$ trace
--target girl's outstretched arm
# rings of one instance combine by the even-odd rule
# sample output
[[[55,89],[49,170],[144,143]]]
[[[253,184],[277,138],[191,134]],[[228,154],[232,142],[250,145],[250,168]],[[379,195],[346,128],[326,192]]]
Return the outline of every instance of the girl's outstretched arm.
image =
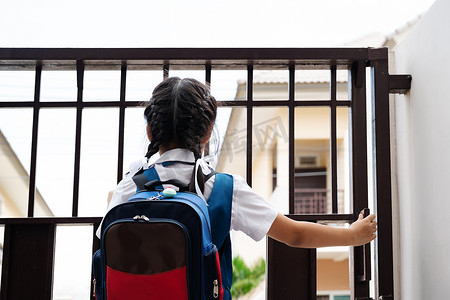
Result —
[[[376,216],[372,214],[364,218],[360,213],[358,220],[353,223],[348,228],[338,227],[334,227],[310,222],[296,221],[289,218],[281,214],[278,214],[267,234],[267,235],[276,240],[284,243],[291,247],[308,248],[312,248],[334,246],[357,246],[367,244],[376,237],[375,233],[377,230],[377,224],[374,220]]]

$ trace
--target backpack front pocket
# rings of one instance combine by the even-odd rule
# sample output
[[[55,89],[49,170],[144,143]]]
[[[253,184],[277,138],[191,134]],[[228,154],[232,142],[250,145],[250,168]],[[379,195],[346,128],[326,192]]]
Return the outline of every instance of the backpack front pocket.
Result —
[[[104,243],[106,271],[106,294],[108,300],[147,299],[151,300],[155,299],[180,300],[188,299],[188,284],[187,280],[188,258],[187,247],[189,240],[182,225],[172,221],[148,221],[140,221],[120,222],[111,225],[105,233]]]

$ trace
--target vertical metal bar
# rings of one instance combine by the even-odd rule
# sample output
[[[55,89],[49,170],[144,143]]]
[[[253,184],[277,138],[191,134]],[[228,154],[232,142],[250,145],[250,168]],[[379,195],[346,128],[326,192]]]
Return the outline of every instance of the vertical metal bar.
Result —
[[[331,173],[331,189],[332,209],[332,213],[338,213],[338,205],[337,178],[338,174],[337,167],[337,125],[336,114],[337,116],[336,107],[336,66],[331,66],[330,71],[330,97],[331,101],[330,114],[331,118],[330,127],[330,151]]]
[[[100,242],[99,238],[97,238],[96,234],[97,230],[99,227],[100,223],[94,223],[93,226],[93,232],[92,239],[93,237],[92,244],[92,256],[99,248],[100,250]],[[92,300],[96,300],[94,288],[93,279],[94,279],[93,268],[91,271],[91,288],[90,299]]]
[[[125,105],[126,85],[127,65],[123,64],[121,67],[121,78],[120,97],[119,120],[119,126],[118,149],[118,156],[117,179],[118,183],[122,178],[123,174],[124,144],[124,138],[125,116],[125,111],[126,107]]]
[[[46,299],[50,300],[52,296],[53,276],[54,247],[55,243],[55,228],[53,224],[8,224],[4,227],[8,238],[4,245],[8,261],[3,260],[7,265],[3,267],[1,299]]]
[[[83,98],[84,67],[84,64],[82,60],[77,60],[76,67],[77,65],[77,108],[76,127],[75,148],[74,171],[73,199],[72,212],[73,217],[79,216],[78,215],[79,189],[79,185],[81,153],[81,142],[82,120],[82,112],[83,108],[82,104]]]
[[[210,62],[205,65],[205,82],[208,87],[210,87],[211,83],[211,70],[212,70]],[[204,148],[204,154],[205,156],[209,155],[210,151],[210,145],[209,141],[208,141]]]
[[[374,159],[374,172],[375,212],[379,224],[378,233],[375,245],[376,249],[377,276],[379,297],[385,299],[393,299],[394,295],[393,272],[393,262],[392,219],[391,171],[390,152],[390,131],[389,108],[389,84],[388,63],[387,59],[372,61],[372,108],[373,139]]]
[[[252,186],[252,145],[253,139],[252,135],[253,121],[253,65],[248,65],[247,72],[247,142],[246,149],[247,147],[246,174],[246,178],[248,186]]]
[[[163,66],[163,79],[165,79],[169,77],[169,65],[170,64],[166,63]]]
[[[289,81],[288,85],[289,99],[288,113],[289,131],[289,178],[289,213],[294,215],[295,193],[295,65],[291,64],[289,67]]]
[[[44,251],[45,263],[44,261],[45,271],[45,281],[43,289],[45,290],[44,295],[47,299],[51,299],[53,295],[52,296],[53,288],[53,276],[55,257],[56,232],[56,225],[52,224],[47,225],[47,240],[43,247],[46,247],[41,251]]]
[[[317,249],[308,249],[309,251],[309,259],[310,265],[308,275],[311,277],[309,287],[310,300],[316,300],[317,298],[317,279],[318,275],[317,272]]]
[[[92,254],[94,254],[99,248],[100,250],[100,240],[97,236],[96,233],[100,225],[100,223],[93,223],[93,239],[92,250]]]
[[[209,64],[209,63],[205,65],[205,83],[209,86],[211,83],[211,73],[212,69],[211,64]]]
[[[37,155],[38,132],[39,120],[40,108],[39,104],[40,100],[41,78],[42,72],[42,66],[37,65],[35,72],[35,85],[34,94],[33,117],[32,140],[30,171],[30,175],[28,203],[28,210],[27,217],[34,217],[35,190],[36,192],[36,177]]]
[[[352,164],[351,168],[352,174],[352,189],[353,193],[352,202],[352,207],[355,218],[358,216],[359,212],[368,206],[368,192],[367,169],[367,136],[366,113],[366,80],[365,71],[366,65],[365,61],[358,61],[353,64],[350,74],[351,94],[351,129],[352,141],[351,150]],[[364,249],[361,245],[360,247],[351,247],[350,262],[350,268],[352,272],[351,293],[354,298],[360,298],[369,297],[369,283],[367,279],[362,277],[366,269],[367,263],[370,263],[370,253],[364,253]]]
[[[317,292],[317,262],[316,260],[317,256],[316,249],[307,249],[290,247],[269,237],[267,240],[268,257],[267,262],[267,300],[290,299],[294,299],[315,300]]]
[[[4,238],[2,246],[2,270],[0,296],[0,300],[7,300],[9,280],[8,281],[9,268],[9,264],[10,258],[14,252],[15,251],[10,251],[11,237],[11,225],[7,223],[4,227]]]

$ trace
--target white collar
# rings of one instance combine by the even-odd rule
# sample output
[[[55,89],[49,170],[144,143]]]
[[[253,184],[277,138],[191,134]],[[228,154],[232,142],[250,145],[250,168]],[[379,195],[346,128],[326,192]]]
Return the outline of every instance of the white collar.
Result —
[[[197,168],[201,166],[203,174],[207,175],[211,173],[211,171],[207,163],[202,159],[195,160],[195,157],[193,152],[187,149],[183,148],[175,148],[164,152],[161,156],[157,157],[153,156],[149,159],[149,165],[162,163],[168,161],[172,161],[195,162],[195,188],[198,195],[205,201],[206,205],[208,205],[207,202],[198,185],[197,178]]]
[[[202,168],[203,173],[206,175],[210,173],[211,172],[208,165],[206,161],[202,159],[198,159],[196,162],[193,152],[187,149],[183,148],[176,148],[167,151],[162,154],[161,156],[153,158],[155,155],[151,157],[150,161],[154,161],[151,164],[149,161],[149,165],[157,163],[162,163],[168,161],[174,161],[193,162],[191,163],[197,162]]]
[[[174,148],[176,149],[171,149],[165,152],[161,155],[160,156],[155,154],[155,155],[150,158],[149,163],[150,165],[156,163],[161,163],[167,161],[178,161],[191,162],[195,162],[195,157],[192,151],[182,148]]]

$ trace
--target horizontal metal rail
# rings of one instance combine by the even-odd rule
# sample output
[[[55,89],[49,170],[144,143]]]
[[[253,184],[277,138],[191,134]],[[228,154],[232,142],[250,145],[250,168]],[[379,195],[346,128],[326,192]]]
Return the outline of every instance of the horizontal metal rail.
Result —
[[[32,218],[0,218],[0,224],[6,225],[9,224],[27,224],[31,225],[36,224],[40,224],[63,225],[89,225],[100,224],[102,217],[34,217]]]
[[[17,101],[13,102],[0,102],[0,108],[23,108],[27,107],[50,108],[67,108],[79,106],[83,108],[96,108],[117,107],[121,106],[128,107],[136,107],[143,106],[145,103],[138,101],[127,101],[123,103],[119,101],[88,101],[78,102],[74,101],[56,102],[47,102],[43,101],[38,103],[31,101]],[[271,107],[275,106],[280,107],[289,107],[289,101],[285,100],[252,100],[252,106],[257,107]],[[330,106],[330,100],[296,100],[294,106],[297,107],[323,107]],[[220,106],[233,107],[247,107],[248,105],[247,101],[237,100],[238,101],[228,100],[218,100]],[[341,107],[351,107],[351,101],[345,100],[337,101],[336,106]]]
[[[96,69],[115,69],[120,70],[123,64],[127,65],[129,70],[138,69],[149,69],[162,70],[161,66],[168,65],[174,70],[178,68],[204,69],[205,65],[211,66],[212,69],[244,69],[250,64],[258,68],[278,69],[291,65],[295,65],[299,68],[314,69],[328,69],[330,65],[347,66],[358,60],[387,59],[387,50],[374,48],[113,48],[31,48],[0,48],[0,69],[21,70],[27,69],[32,70],[36,64],[42,65],[44,70],[76,69],[76,61],[83,60],[87,71],[91,68]]]

